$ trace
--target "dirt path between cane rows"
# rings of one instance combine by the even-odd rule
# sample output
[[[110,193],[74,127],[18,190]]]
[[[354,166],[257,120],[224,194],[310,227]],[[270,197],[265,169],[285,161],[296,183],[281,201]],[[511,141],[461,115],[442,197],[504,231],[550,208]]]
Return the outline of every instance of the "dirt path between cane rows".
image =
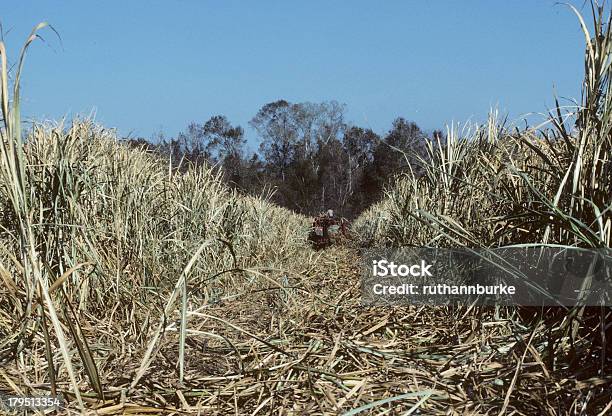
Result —
[[[106,403],[93,404],[101,415],[163,411],[192,414],[340,414],[362,407],[364,414],[374,413],[399,414],[418,407],[421,414],[497,414],[503,407],[515,373],[519,346],[531,336],[527,328],[516,328],[511,322],[495,318],[493,311],[439,307],[365,307],[361,304],[359,250],[343,245],[312,253],[316,258],[315,266],[298,275],[285,275],[282,289],[278,284],[253,288],[236,298],[207,307],[201,314],[190,314],[186,353],[186,370],[184,383],[177,383],[178,333],[166,332],[156,357],[142,382],[120,402],[111,396]],[[542,371],[534,371],[510,392],[507,410],[518,409],[525,414],[542,414],[545,406],[538,396],[555,388],[561,393],[562,381],[544,377]],[[105,380],[118,394],[129,385],[135,366],[127,363],[115,379]]]

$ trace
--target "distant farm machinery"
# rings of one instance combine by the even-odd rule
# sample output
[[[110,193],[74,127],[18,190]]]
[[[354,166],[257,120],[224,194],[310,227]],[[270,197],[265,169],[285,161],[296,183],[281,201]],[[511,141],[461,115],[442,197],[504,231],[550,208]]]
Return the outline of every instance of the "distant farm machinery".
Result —
[[[308,240],[314,249],[321,249],[340,243],[349,239],[349,223],[347,219],[343,218],[335,218],[332,210],[330,210],[325,213],[322,213],[313,219],[313,223],[308,236]]]

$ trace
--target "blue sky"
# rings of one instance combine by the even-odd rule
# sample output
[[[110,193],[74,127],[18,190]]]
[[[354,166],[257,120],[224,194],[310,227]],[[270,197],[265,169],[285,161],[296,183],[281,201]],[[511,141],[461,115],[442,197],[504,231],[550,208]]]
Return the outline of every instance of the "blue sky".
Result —
[[[1,18],[12,60],[32,26],[39,21],[49,21],[62,36],[62,44],[48,31],[44,33],[47,44],[39,43],[28,53],[23,85],[23,113],[35,119],[55,119],[94,112],[98,121],[125,134],[148,137],[160,130],[171,137],[192,121],[205,122],[211,115],[222,114],[244,127],[263,104],[282,98],[293,102],[335,100],[347,104],[347,120],[383,134],[400,115],[427,129],[441,128],[452,121],[483,120],[493,105],[514,120],[529,112],[542,112],[553,105],[554,90],[562,97],[579,98],[585,44],[576,19],[568,8],[547,0],[519,1],[299,1],[151,1],[64,1],[4,0]]]

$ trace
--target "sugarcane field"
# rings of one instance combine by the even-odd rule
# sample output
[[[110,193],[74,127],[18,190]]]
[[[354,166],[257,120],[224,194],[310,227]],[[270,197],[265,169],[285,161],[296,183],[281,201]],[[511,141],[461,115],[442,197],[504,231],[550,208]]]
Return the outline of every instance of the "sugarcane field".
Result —
[[[168,1],[46,2],[6,0],[0,18],[0,415],[612,415],[612,4],[608,1],[469,2],[367,1],[311,2]]]

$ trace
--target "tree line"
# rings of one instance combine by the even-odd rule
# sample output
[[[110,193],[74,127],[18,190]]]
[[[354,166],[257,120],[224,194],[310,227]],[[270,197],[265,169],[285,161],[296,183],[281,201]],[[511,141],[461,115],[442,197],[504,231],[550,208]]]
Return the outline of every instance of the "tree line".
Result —
[[[184,169],[189,165],[207,164],[218,170],[224,181],[245,193],[254,194],[271,193],[272,200],[280,205],[306,215],[314,215],[329,208],[348,218],[353,218],[370,205],[381,198],[385,188],[396,175],[409,169],[418,172],[418,157],[425,157],[425,147],[428,140],[442,136],[440,130],[428,135],[415,124],[401,117],[396,118],[386,135],[381,137],[370,129],[348,124],[345,119],[345,106],[335,101],[316,103],[292,103],[285,100],[279,100],[263,105],[249,123],[260,139],[259,152],[248,153],[244,129],[231,123],[224,115],[213,116],[203,124],[193,122],[174,138],[162,138],[156,141],[143,139],[125,139],[130,146],[144,146],[169,160],[176,169]]]

